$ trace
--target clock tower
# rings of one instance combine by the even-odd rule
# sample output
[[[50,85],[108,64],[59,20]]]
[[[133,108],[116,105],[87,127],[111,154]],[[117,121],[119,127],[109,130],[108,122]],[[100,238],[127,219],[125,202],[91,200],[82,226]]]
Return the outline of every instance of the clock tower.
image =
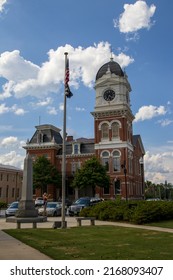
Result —
[[[127,200],[134,197],[142,198],[144,194],[144,190],[142,189],[141,184],[136,185],[139,180],[136,176],[139,175],[139,168],[136,172],[135,165],[135,161],[139,164],[139,160],[145,153],[140,136],[138,134],[138,149],[134,145],[134,139],[132,123],[134,119],[134,115],[132,113],[130,105],[130,97],[131,87],[126,74],[121,68],[120,65],[111,58],[109,62],[105,63],[99,70],[96,75],[95,86],[95,92],[96,94],[94,112],[90,113],[94,116],[95,140],[95,151],[96,155],[101,161],[110,176],[111,181],[110,190],[105,189],[103,194],[104,198],[106,193],[113,198],[119,196]]]

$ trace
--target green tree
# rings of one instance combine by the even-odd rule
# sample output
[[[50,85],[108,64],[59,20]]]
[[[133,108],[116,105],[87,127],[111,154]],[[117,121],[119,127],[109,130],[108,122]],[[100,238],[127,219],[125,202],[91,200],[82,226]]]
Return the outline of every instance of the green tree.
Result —
[[[33,183],[34,189],[37,188],[41,188],[42,193],[46,192],[47,190],[47,185],[49,184],[53,184],[57,186],[60,182],[60,176],[57,170],[54,165],[52,165],[48,159],[44,156],[41,156],[37,158],[33,165]]]
[[[93,194],[95,194],[95,190],[96,186],[103,187],[109,187],[110,183],[110,177],[107,175],[105,167],[101,165],[101,164],[97,158],[95,157],[94,157],[85,162],[81,169],[78,169],[76,173],[75,174],[74,179],[72,183],[72,187],[80,189],[85,188],[92,187]]]

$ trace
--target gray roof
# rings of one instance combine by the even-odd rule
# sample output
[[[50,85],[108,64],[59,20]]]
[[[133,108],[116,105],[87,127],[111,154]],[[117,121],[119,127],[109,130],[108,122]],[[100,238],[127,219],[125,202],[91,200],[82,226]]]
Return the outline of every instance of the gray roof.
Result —
[[[1,169],[5,170],[3,169],[7,170],[20,171],[21,171],[23,170],[14,166],[8,165],[0,164],[0,169]]]
[[[143,145],[142,140],[140,135],[133,135],[132,139],[134,147],[135,146],[137,145],[137,142],[139,142],[141,149],[141,150],[144,156],[145,154],[145,150]]]
[[[124,76],[124,72],[122,70],[120,66],[117,62],[113,61],[110,61],[106,63],[98,70],[96,77],[96,81],[97,80],[100,78],[110,69],[110,72],[118,76],[122,76],[122,77]]]
[[[62,137],[60,133],[61,130],[56,127],[52,125],[46,124],[47,125],[42,125],[36,126],[36,130],[37,129],[29,142],[29,144],[37,144],[39,142],[38,135],[40,132],[43,136],[42,143],[48,143],[55,142],[57,144],[61,144],[62,142]]]

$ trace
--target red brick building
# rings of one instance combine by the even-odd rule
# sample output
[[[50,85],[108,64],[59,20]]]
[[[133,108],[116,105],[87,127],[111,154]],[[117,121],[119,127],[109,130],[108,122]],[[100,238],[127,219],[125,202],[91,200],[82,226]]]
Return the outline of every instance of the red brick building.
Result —
[[[75,139],[71,136],[67,136],[66,143],[66,196],[74,198],[75,194],[74,190],[69,186],[73,178],[76,170],[82,166],[85,161],[89,159],[95,154],[100,160],[100,161],[106,168],[111,180],[110,189],[106,189],[96,188],[96,195],[105,198],[115,198],[119,196],[123,199],[144,199],[144,168],[143,159],[145,152],[140,135],[133,135],[133,123],[134,117],[131,110],[130,97],[131,88],[126,73],[122,71],[120,65],[112,60],[101,67],[96,75],[95,88],[96,97],[94,111],[92,112],[94,124],[94,139],[89,139],[83,138]],[[24,148],[32,155],[33,159],[40,155],[45,155],[57,168],[60,173],[62,169],[62,138],[59,129],[52,125],[45,124],[36,126],[36,132]],[[53,197],[57,199],[61,194],[61,187],[55,191],[54,186],[48,186],[48,192],[51,192]],[[79,191],[78,195],[92,195],[90,190]]]

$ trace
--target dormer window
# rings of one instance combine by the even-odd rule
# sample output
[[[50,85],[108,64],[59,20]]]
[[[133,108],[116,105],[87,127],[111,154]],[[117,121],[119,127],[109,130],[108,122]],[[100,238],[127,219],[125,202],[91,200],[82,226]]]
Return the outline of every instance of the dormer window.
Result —
[[[77,155],[80,154],[80,143],[74,143],[73,146],[73,154]]]
[[[41,143],[43,143],[43,133],[42,132],[38,132],[37,138],[37,142],[40,144]]]

